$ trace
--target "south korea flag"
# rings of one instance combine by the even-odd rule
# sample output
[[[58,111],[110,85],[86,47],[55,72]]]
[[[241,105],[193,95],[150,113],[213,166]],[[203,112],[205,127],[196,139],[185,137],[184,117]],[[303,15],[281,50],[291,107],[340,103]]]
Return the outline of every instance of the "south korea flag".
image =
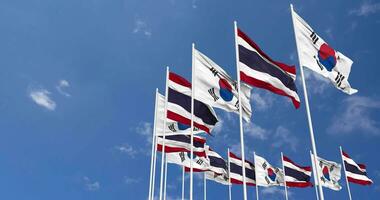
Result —
[[[261,186],[267,187],[270,186],[283,186],[284,184],[284,174],[282,169],[273,166],[269,163],[262,157],[255,155],[254,160],[255,158],[256,185]]]
[[[338,89],[350,95],[356,93],[358,90],[351,88],[348,80],[353,62],[352,60],[344,55],[340,52],[335,50],[327,43],[292,9],[292,15],[295,34],[296,37],[297,49],[299,57],[300,65],[308,68],[330,80],[334,85]]]

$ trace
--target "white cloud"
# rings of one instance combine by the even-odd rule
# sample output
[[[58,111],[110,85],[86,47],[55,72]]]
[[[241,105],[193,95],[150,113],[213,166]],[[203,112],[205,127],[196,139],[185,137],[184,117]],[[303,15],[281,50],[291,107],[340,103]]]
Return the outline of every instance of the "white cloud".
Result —
[[[120,153],[127,154],[129,157],[134,158],[135,156],[135,155],[139,152],[135,150],[131,145],[127,144],[122,144],[124,145],[116,146],[115,145],[115,149],[119,151]]]
[[[153,130],[152,124],[148,122],[142,122],[136,127],[135,131],[139,134],[145,137],[146,137],[147,141],[151,144],[152,140]]]
[[[291,150],[295,151],[299,141],[298,141],[297,137],[296,137],[293,135],[291,133],[288,129],[282,126],[278,126],[276,130],[274,136],[274,143],[272,143],[272,146],[278,148],[284,146],[288,146]]]
[[[141,19],[136,19],[135,21],[135,25],[133,31],[131,31],[135,34],[142,34],[147,37],[151,37],[152,36],[152,32],[151,31],[148,27],[147,23]]]
[[[270,134],[269,131],[263,128],[256,124],[252,123],[244,123],[244,133],[254,138],[262,140],[266,140],[267,139],[269,134]]]
[[[124,180],[125,183],[128,184],[136,184],[141,182],[141,178],[137,178],[125,177]]]
[[[192,0],[192,8],[195,9],[198,7],[197,4],[197,0]]]
[[[57,86],[56,87],[57,91],[62,95],[68,97],[72,96],[68,93],[64,91],[64,89],[70,87],[70,85],[68,81],[66,80],[60,80]]]
[[[83,180],[85,185],[85,189],[89,191],[96,191],[100,189],[100,183],[97,181],[92,181],[89,177],[85,176],[84,178],[83,176]]]
[[[224,124],[224,120],[219,117],[218,122],[214,127],[212,132],[214,133],[212,134],[218,135],[225,129]]]
[[[56,103],[49,97],[50,93],[48,90],[44,89],[31,89],[29,93],[30,98],[37,104],[51,111],[54,111],[56,107]]]
[[[321,94],[325,93],[327,88],[332,85],[328,79],[323,77],[323,76],[316,73],[311,70],[304,68],[304,72],[307,88],[312,94]],[[302,81],[300,77],[298,80],[301,82]]]
[[[376,13],[380,11],[380,3],[373,3],[369,1],[363,1],[360,6],[359,8],[355,9],[349,11],[349,14],[353,14],[359,16],[368,16],[368,15]]]
[[[262,187],[264,188],[260,190],[263,195],[280,195],[284,197],[285,197],[285,191],[284,187]],[[292,194],[288,189],[288,196],[291,196]],[[284,198],[279,198],[282,199]]]
[[[326,35],[327,35],[329,39],[334,39],[334,37],[332,32],[332,28],[330,28],[332,27],[328,28],[324,31]]]
[[[271,107],[272,106],[274,101],[273,94],[271,94],[267,91],[263,91],[255,90],[252,92],[251,99],[253,101],[253,105],[252,108],[253,112],[257,110],[260,111],[264,111]]]
[[[327,130],[331,134],[345,134],[355,131],[359,133],[368,133],[374,135],[379,135],[380,133],[379,122],[371,118],[371,111],[378,110],[380,109],[380,100],[375,100],[368,97],[358,96],[350,96],[345,99],[339,111],[339,108],[336,113],[340,113],[334,116],[331,124]]]

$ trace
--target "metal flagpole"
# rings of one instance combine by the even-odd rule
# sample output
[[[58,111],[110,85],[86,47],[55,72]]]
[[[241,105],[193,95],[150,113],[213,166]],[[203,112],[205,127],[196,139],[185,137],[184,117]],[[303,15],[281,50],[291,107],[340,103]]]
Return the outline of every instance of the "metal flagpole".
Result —
[[[229,186],[229,200],[233,199],[232,198],[232,194],[231,187],[232,187],[231,183],[230,168],[230,159],[229,155],[230,151],[228,147],[228,156],[227,154],[228,162],[228,171],[229,183],[228,188]]]
[[[314,186],[316,194],[316,199],[319,200],[319,198],[317,186],[317,182],[315,174],[316,174],[316,170],[314,162],[312,155],[312,153],[313,152],[309,151],[312,164],[312,168],[314,176],[313,175],[314,181]]]
[[[281,151],[281,153],[282,167],[284,175],[284,182],[285,194],[286,200],[288,200],[288,195],[286,181],[286,177],[284,165],[283,154]]]
[[[167,194],[166,196],[167,182],[167,168],[168,166],[166,154],[165,152],[165,171],[164,175],[165,173],[164,184],[164,192],[163,196],[164,195],[163,199],[166,200]]]
[[[350,189],[348,179],[347,177],[345,163],[343,157],[342,147],[340,145],[340,150],[341,156],[343,167],[345,174],[345,178],[347,186],[348,193],[349,195],[349,199],[352,200]]]
[[[207,182],[206,177],[206,172],[204,172],[204,200],[207,200],[207,184],[206,186]]]
[[[165,138],[166,122],[167,116],[166,118],[167,110],[168,92],[168,87],[169,71],[169,67],[167,67],[166,71],[166,75],[165,92],[165,102],[164,111],[163,130],[163,140],[162,144],[161,161],[161,166],[160,185],[160,191],[159,200],[164,200],[162,199],[163,187],[164,171],[165,155]]]
[[[152,190],[154,186],[153,179],[153,175],[154,177],[155,173],[153,173],[153,167],[155,160],[154,161],[155,143],[156,130],[156,126],[157,120],[156,122],[157,114],[157,110],[158,92],[158,88],[156,88],[155,96],[155,100],[154,119],[153,125],[154,124],[152,136],[152,142],[151,159],[150,173],[149,188],[149,195],[148,199],[152,200]]]
[[[304,74],[303,70],[303,66],[301,62],[300,57],[299,47],[298,45],[295,26],[293,12],[294,12],[292,3],[290,4],[292,15],[291,13],[293,24],[294,32],[297,49],[298,56],[301,74],[301,79],[302,79],[304,95],[306,108],[308,121],[309,128],[312,146],[313,154],[315,163],[317,163],[317,153],[314,135],[313,129],[311,116],[308,99],[307,91]],[[319,178],[317,180],[319,191],[319,195],[321,199],[322,200],[324,200],[323,191],[320,182]],[[318,170],[316,170],[316,174],[314,174],[318,177],[320,177],[319,174]]]
[[[191,161],[192,161],[193,157],[193,142],[194,118],[194,84],[195,71],[194,64],[194,55],[195,45],[196,44],[192,43],[192,74],[191,81],[192,79],[191,100],[191,150],[190,157]],[[190,163],[190,200],[193,200],[193,162],[191,162]]]
[[[154,155],[153,162],[154,160],[153,165],[153,170],[152,185],[152,189],[151,198],[150,196],[151,200],[155,199],[154,198],[155,190],[155,183],[156,171],[157,155],[157,136],[155,133],[154,141],[155,145],[154,146]]]
[[[235,45],[236,61],[237,76],[238,88],[239,108],[239,113],[240,133],[241,153],[243,165],[242,169],[243,179],[243,190],[244,200],[247,200],[247,192],[245,166],[244,168],[245,164],[244,139],[243,127],[242,114],[241,94],[240,72],[238,62],[239,62],[239,58],[237,36],[237,23],[238,22],[234,21]]]
[[[182,169],[182,200],[184,200],[184,192],[185,188],[184,190],[185,178],[185,166],[183,166]]]
[[[259,200],[259,194],[258,187],[259,187],[257,183],[256,169],[256,165],[255,164],[255,169],[256,183],[256,200]],[[256,158],[256,156],[255,151],[254,153],[254,162]]]

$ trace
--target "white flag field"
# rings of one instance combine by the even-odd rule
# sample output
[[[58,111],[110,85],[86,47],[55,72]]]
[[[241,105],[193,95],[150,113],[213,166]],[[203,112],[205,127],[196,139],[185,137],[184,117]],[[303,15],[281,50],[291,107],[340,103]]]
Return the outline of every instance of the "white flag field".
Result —
[[[239,113],[239,103],[237,82],[230,77],[223,69],[210,59],[199,51],[194,48],[194,65],[195,75],[193,84],[195,88],[194,98],[207,104],[211,106],[226,110],[226,111]],[[241,82],[241,91],[242,111],[243,117],[247,122],[250,121],[251,116],[252,112],[250,103],[251,87]]]
[[[331,47],[308,25],[297,13],[293,11],[292,13],[298,53],[299,57],[300,65],[308,68],[330,80],[335,86],[335,87],[344,92],[351,95],[357,92],[357,90],[352,88],[349,83],[348,80],[353,62],[352,60],[344,55],[340,52],[335,50]]]
[[[321,185],[330,189],[337,191],[341,190],[342,188],[339,183],[339,182],[341,178],[341,165],[335,162],[326,160],[321,158],[317,157],[317,162],[315,166],[316,170],[318,170],[319,178]],[[312,153],[311,155],[311,159],[314,161]]]
[[[210,161],[205,157],[200,157],[196,156],[194,159],[190,159],[190,156],[188,152],[176,152],[174,153],[167,153],[166,155],[168,164],[169,163],[178,164],[178,165],[190,168],[191,162],[193,162],[192,165],[194,171],[205,171],[209,169],[210,165]]]

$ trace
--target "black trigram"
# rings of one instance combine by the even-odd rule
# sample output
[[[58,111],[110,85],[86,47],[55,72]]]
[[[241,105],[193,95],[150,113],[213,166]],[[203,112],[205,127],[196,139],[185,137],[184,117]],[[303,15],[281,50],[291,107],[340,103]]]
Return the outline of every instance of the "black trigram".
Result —
[[[319,39],[319,37],[314,33],[316,32],[312,32],[310,36],[314,44],[316,44],[316,43]]]
[[[239,111],[239,101],[240,100],[236,101],[235,105],[234,105],[237,110]]]
[[[343,76],[339,71],[335,79],[335,81],[338,87],[340,87],[342,82],[345,78],[345,76]]]
[[[216,101],[220,98],[215,94],[215,88],[210,88],[208,91],[211,96],[214,100],[215,101]]]
[[[203,160],[198,159],[196,162],[197,164],[202,165],[203,164]]]
[[[265,179],[267,183],[268,184],[272,183],[271,182],[267,176],[266,175]]]
[[[170,124],[168,127],[170,131],[171,130],[173,132],[177,132],[176,128],[175,128],[174,124]]]
[[[238,86],[237,82],[234,82],[232,83],[234,88],[235,88],[236,91],[238,91]]]
[[[179,155],[182,163],[183,162],[185,161],[185,153],[184,152],[180,152]]]
[[[214,75],[215,76],[217,76],[218,72],[215,68],[211,67],[210,70]]]
[[[262,165],[262,166],[265,170],[267,167],[267,163],[265,161]]]

